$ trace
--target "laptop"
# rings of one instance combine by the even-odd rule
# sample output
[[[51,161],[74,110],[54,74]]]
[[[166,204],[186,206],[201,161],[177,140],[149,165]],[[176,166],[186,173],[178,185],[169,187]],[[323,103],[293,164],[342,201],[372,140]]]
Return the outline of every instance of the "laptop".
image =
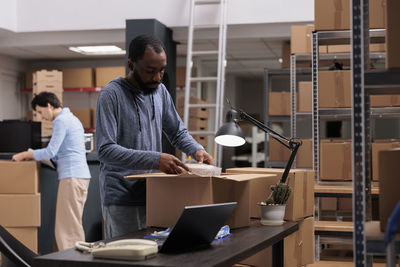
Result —
[[[226,222],[236,206],[237,202],[230,202],[228,203],[223,203],[206,205],[190,206],[186,206],[175,225],[165,240],[157,240],[159,246],[159,253],[178,253],[190,251],[209,247],[220,229]]]

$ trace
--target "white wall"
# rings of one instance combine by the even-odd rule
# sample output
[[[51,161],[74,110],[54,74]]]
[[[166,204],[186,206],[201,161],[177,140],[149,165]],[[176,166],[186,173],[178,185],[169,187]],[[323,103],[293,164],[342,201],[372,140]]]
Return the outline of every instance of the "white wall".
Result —
[[[67,1],[55,0],[16,0],[17,4],[17,32],[81,30],[102,29],[118,29],[125,28],[125,19],[142,19],[155,18],[170,27],[180,27],[188,25],[190,0],[112,0],[71,0]],[[314,0],[228,0],[228,24],[247,24],[270,23],[301,22],[313,20]],[[215,7],[206,6],[198,8],[198,16],[204,24],[217,20]],[[5,4],[4,13],[8,10],[14,11],[12,4]],[[12,25],[5,27],[13,31]],[[13,2],[12,0],[6,2]]]
[[[24,94],[20,92],[19,76],[24,66],[23,62],[12,58],[0,55],[0,120],[9,119],[19,119],[25,111],[24,106]]]
[[[17,31],[17,1],[13,0],[1,0],[0,3],[0,28],[7,29],[13,31]]]

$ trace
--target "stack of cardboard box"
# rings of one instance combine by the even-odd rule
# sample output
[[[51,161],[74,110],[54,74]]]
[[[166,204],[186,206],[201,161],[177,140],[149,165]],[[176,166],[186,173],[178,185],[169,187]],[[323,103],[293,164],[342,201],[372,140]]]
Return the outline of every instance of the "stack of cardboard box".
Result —
[[[189,131],[207,131],[209,128],[209,122],[208,118],[210,114],[209,108],[202,108],[189,108]],[[184,98],[179,98],[177,101],[177,111],[182,120],[184,119]],[[206,135],[193,135],[196,141],[200,143],[207,151],[207,146],[208,140]],[[190,97],[190,104],[209,104],[209,102],[200,98]]]
[[[62,72],[55,70],[47,71],[49,70],[41,70],[39,71],[33,72],[33,96],[40,93],[44,91],[54,93],[62,103],[63,99],[63,79]],[[52,134],[52,122],[43,120],[41,116],[35,112],[32,112],[33,121],[40,121],[42,125],[41,132],[42,136],[47,136]]]
[[[38,248],[37,233],[41,223],[40,203],[39,182],[38,163],[34,161],[28,161],[16,162],[0,160],[0,173],[2,173],[0,180],[0,225],[4,226],[9,232],[31,250],[37,253]]]
[[[285,216],[285,220],[290,221],[299,221],[299,230],[286,238],[284,241],[284,266],[302,266],[313,263],[314,259],[314,220],[313,216],[314,206],[314,171],[301,169],[292,169],[289,174],[288,179],[288,185],[293,189],[286,205]],[[233,168],[226,170],[228,174],[238,174],[242,175],[257,174],[273,174],[277,175],[276,181],[281,178],[284,169],[260,168]],[[271,259],[271,247],[262,251],[242,262],[244,264],[254,266],[267,267],[272,266]],[[257,199],[257,202],[265,201],[269,193],[268,188],[263,187],[265,193],[261,199]],[[259,212],[257,209],[257,213],[252,214],[254,218],[259,218]]]

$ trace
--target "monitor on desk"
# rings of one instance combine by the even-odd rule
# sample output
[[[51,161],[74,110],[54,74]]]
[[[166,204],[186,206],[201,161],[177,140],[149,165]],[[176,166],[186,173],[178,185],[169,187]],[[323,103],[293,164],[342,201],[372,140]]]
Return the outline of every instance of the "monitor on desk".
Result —
[[[161,245],[159,252],[162,253],[178,253],[208,247],[214,239],[220,228],[224,225],[236,206],[237,202],[230,202],[228,203],[223,203],[206,205],[190,206],[185,207],[181,215],[165,241]]]

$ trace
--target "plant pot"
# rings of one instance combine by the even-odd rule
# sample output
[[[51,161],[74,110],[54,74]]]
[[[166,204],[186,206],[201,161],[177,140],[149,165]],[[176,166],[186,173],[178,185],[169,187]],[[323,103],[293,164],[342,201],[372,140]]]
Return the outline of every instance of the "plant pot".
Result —
[[[284,223],[284,221],[285,209],[286,205],[265,205],[259,204],[260,209],[261,221],[260,219],[261,224],[266,225],[280,225]]]

